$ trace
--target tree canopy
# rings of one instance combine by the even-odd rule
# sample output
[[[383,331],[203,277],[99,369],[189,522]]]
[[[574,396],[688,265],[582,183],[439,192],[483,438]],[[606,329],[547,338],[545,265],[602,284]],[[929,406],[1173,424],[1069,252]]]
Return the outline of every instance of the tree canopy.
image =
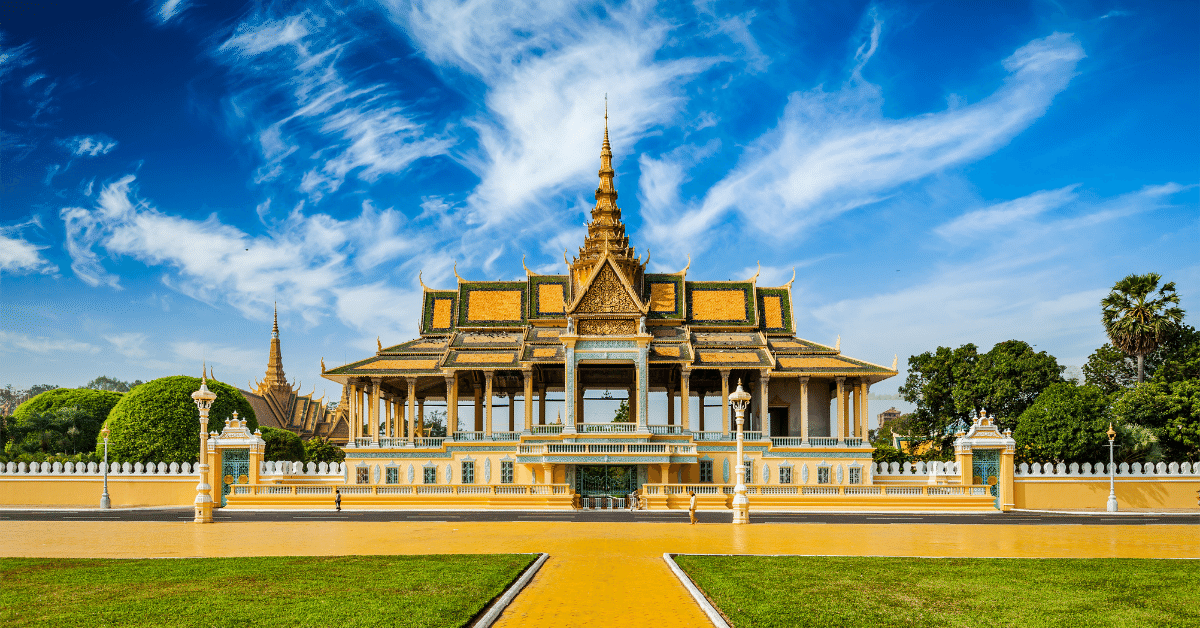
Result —
[[[116,460],[134,462],[196,462],[199,449],[199,414],[191,394],[200,388],[201,379],[185,376],[172,376],[153,380],[125,394],[109,415],[110,441],[110,455]],[[220,432],[235,410],[253,432],[257,427],[257,420],[249,403],[235,387],[210,379],[207,387],[218,396],[210,409],[208,430]]]
[[[917,406],[904,423],[909,436],[927,440],[940,457],[948,456],[952,438],[952,426],[960,422],[970,423],[980,410],[986,410],[993,415],[1001,429],[1014,427],[1017,419],[1049,385],[1063,381],[1063,368],[1054,357],[1043,351],[1039,353],[1024,341],[1010,340],[996,344],[989,352],[980,354],[974,344],[966,344],[956,349],[944,347],[909,358],[908,378],[899,390],[905,400]]]
[[[142,384],[142,380],[136,380],[133,382],[125,382],[105,375],[101,375],[84,385],[84,388],[120,392],[129,392],[132,388]]]
[[[1144,357],[1154,351],[1164,340],[1172,325],[1181,324],[1185,312],[1178,306],[1179,300],[1173,281],[1158,287],[1161,276],[1155,272],[1142,275],[1130,275],[1119,281],[1113,287],[1112,292],[1101,301],[1103,326],[1113,346],[1138,359],[1137,382],[1144,382]]]
[[[1012,437],[1016,440],[1018,460],[1034,462],[1092,462],[1107,458],[1104,449],[1107,438],[1106,433],[1109,424],[1107,414],[1107,395],[1098,388],[1086,385],[1080,386],[1070,382],[1060,382],[1047,387],[1019,418]]]
[[[270,427],[261,427],[262,437],[266,444],[263,458],[268,461],[305,461],[306,457],[304,442],[293,432],[282,429]]]
[[[43,392],[23,403],[14,411],[12,424],[9,428],[14,447],[45,453],[76,453],[82,450],[91,450],[103,423],[122,397],[122,393],[87,389],[72,389],[58,388]]]
[[[1200,460],[1200,378],[1172,382],[1149,382],[1139,385],[1119,398],[1112,407],[1113,417],[1120,421],[1146,426],[1154,430],[1166,459],[1195,461]]]

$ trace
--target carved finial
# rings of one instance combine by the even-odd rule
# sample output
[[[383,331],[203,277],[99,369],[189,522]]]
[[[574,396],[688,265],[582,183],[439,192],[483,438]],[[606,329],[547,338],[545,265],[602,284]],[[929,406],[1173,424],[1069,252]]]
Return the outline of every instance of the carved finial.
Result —
[[[272,336],[273,339],[278,339],[279,337],[278,319],[277,312],[277,303],[275,303],[274,308],[274,318]]]
[[[890,369],[894,371],[897,370],[898,362],[898,354],[894,354],[894,359]]]
[[[207,380],[206,373],[207,368],[206,361],[202,363],[202,386],[206,385]]]
[[[756,263],[758,264],[756,272],[753,277],[749,278],[749,282],[754,283],[761,272],[761,263],[760,261]]]
[[[836,351],[840,351],[840,343],[841,339],[839,334],[836,341],[835,348]]]
[[[459,283],[465,282],[464,281],[462,277],[458,275],[456,268],[457,264],[456,260],[454,263],[453,270],[455,276]]]
[[[423,291],[430,291],[430,287],[429,289],[423,282],[423,269],[419,272],[418,279],[418,280],[420,284],[423,289]]]
[[[646,257],[645,261],[641,263],[642,267],[645,268],[645,267],[648,263],[650,259],[651,253],[649,247],[647,247],[646,252]]]
[[[688,270],[690,267],[691,260],[690,255],[689,253],[687,256],[687,263],[684,269],[683,269],[676,274],[685,275]]]
[[[796,268],[794,265],[793,269],[793,273],[792,278],[783,286],[789,288],[792,286],[796,276]]]
[[[382,347],[381,340],[379,336],[377,336],[377,350],[382,353]]]
[[[523,255],[522,258],[522,264],[523,268],[529,276],[536,275],[536,274],[529,270],[525,263],[525,255]]]
[[[570,263],[568,259],[568,249],[564,248],[564,262],[567,266],[569,270],[570,267]]]
[[[327,372],[326,371],[326,367],[322,356],[320,360],[321,372],[323,373]]]
[[[213,373],[213,367],[209,367],[209,375],[211,380],[212,378],[215,382],[216,380],[215,376]]]

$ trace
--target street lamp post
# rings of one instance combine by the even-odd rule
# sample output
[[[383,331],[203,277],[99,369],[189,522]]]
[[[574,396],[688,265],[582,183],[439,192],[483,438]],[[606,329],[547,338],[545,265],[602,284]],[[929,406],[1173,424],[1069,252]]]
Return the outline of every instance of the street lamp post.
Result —
[[[194,503],[195,509],[194,523],[209,523],[213,522],[212,515],[213,501],[210,494],[211,486],[208,482],[209,476],[209,467],[207,457],[208,427],[208,416],[213,402],[218,396],[207,388],[206,377],[202,374],[201,388],[191,395],[197,406],[200,417],[200,446],[198,470],[199,476],[199,482],[196,488],[198,492]]]
[[[743,446],[744,436],[743,427],[745,411],[751,399],[751,395],[743,390],[740,378],[735,392],[729,395],[729,400],[732,404],[736,415],[737,435],[736,482],[733,501],[733,524],[749,524],[749,506],[745,482],[745,468],[743,452]]]
[[[1113,452],[1115,445],[1115,438],[1116,434],[1111,423],[1107,433],[1109,441],[1108,445],[1110,450],[1110,462],[1109,466],[1110,478],[1110,491],[1107,502],[1107,512],[1118,512],[1118,505],[1115,493],[1115,479],[1114,475],[1115,471]]]
[[[100,433],[103,438],[104,444],[103,475],[103,490],[100,503],[100,508],[105,509],[111,508],[111,502],[108,487],[108,439],[110,432],[106,422]]]

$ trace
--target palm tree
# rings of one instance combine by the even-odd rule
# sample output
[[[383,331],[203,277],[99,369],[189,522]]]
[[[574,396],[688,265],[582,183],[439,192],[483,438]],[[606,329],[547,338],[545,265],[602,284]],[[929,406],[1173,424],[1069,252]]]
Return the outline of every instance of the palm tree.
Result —
[[[1182,322],[1185,311],[1178,307],[1179,299],[1173,282],[1168,282],[1158,289],[1158,284],[1162,277],[1155,272],[1144,275],[1129,275],[1115,284],[1111,293],[1101,301],[1103,325],[1112,345],[1124,352],[1137,357],[1137,383],[1144,382],[1144,357],[1155,350],[1165,337],[1171,326]]]

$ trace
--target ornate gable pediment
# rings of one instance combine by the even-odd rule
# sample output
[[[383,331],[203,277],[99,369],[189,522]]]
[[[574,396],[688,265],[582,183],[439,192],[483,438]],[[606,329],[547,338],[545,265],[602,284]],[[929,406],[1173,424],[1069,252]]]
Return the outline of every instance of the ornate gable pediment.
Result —
[[[627,314],[639,316],[645,314],[645,308],[634,296],[633,290],[614,267],[610,260],[606,257],[598,266],[590,281],[582,291],[581,296],[571,309],[572,314]]]

